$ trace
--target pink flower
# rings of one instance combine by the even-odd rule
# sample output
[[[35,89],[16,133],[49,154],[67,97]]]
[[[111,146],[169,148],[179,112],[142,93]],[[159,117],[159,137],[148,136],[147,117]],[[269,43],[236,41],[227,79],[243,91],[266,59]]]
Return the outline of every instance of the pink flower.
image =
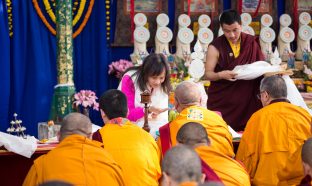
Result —
[[[99,110],[99,104],[95,101],[98,99],[95,93],[95,92],[88,90],[81,90],[81,91],[77,93],[74,96],[74,100],[75,98],[74,104],[77,106],[81,105],[86,108],[89,107],[93,107],[94,110]]]
[[[121,59],[121,60],[113,62],[109,65],[108,74],[113,75],[114,75],[118,78],[121,78],[122,73],[126,71],[129,67],[133,67],[133,63],[132,62],[127,60]]]

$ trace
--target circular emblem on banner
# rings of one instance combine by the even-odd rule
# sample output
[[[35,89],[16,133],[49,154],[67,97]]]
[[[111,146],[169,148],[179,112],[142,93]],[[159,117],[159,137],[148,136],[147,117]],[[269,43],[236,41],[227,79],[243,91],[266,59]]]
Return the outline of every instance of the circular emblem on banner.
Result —
[[[147,17],[142,13],[137,13],[134,17],[134,22],[136,26],[144,26],[147,22]]]
[[[213,39],[213,32],[208,28],[200,28],[197,35],[198,35],[198,37],[199,41],[205,44],[209,44]]]
[[[194,59],[189,66],[188,71],[191,76],[192,77],[198,79],[199,79],[204,75],[205,71],[205,67],[203,61],[199,59]]]
[[[261,29],[260,34],[260,38],[265,42],[270,43],[274,41],[276,36],[276,35],[273,29],[269,27],[265,27]]]
[[[280,32],[279,35],[284,42],[289,43],[293,41],[295,37],[294,31],[292,29],[288,27],[284,27]]]
[[[311,39],[312,35],[312,31],[311,27],[307,25],[304,25],[300,27],[298,33],[299,33],[299,37],[303,40],[305,41],[309,41]]]
[[[163,13],[162,13],[158,15],[156,19],[156,21],[159,26],[164,26],[164,27],[168,25],[169,23],[169,18],[167,14]]]
[[[183,27],[187,27],[191,24],[191,20],[189,16],[185,14],[181,14],[178,19],[178,21],[179,25]]]
[[[172,40],[173,36],[173,34],[171,30],[167,27],[161,27],[157,29],[156,36],[159,41],[163,43],[168,43]]]
[[[185,44],[189,44],[193,41],[194,37],[194,35],[191,29],[187,28],[183,28],[179,30],[178,33],[178,38],[181,42]]]
[[[242,25],[244,26],[248,26],[252,21],[252,18],[250,14],[248,13],[242,13],[241,16]]]
[[[249,34],[254,36],[255,34],[255,33],[252,27],[248,26],[242,26],[242,32]]]
[[[306,25],[310,23],[311,19],[311,15],[310,14],[306,12],[302,12],[299,17],[299,20],[301,24]]]
[[[291,24],[292,20],[291,18],[288,14],[284,14],[280,16],[280,20],[279,20],[281,25],[285,27],[287,27]]]
[[[198,19],[198,24],[202,27],[209,27],[211,23],[211,20],[209,16],[204,14],[202,14]]]
[[[267,27],[271,26],[273,24],[273,20],[272,16],[268,14],[265,14],[261,16],[261,24]]]
[[[148,29],[144,27],[137,27],[134,31],[134,38],[136,41],[141,43],[146,42],[148,41],[150,37],[150,33]]]

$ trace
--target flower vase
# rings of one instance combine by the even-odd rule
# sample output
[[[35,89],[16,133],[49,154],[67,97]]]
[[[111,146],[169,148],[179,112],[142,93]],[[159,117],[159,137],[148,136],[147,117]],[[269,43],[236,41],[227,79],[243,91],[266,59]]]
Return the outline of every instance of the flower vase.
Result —
[[[82,111],[82,115],[83,114],[88,117],[89,117],[89,108],[83,107]]]

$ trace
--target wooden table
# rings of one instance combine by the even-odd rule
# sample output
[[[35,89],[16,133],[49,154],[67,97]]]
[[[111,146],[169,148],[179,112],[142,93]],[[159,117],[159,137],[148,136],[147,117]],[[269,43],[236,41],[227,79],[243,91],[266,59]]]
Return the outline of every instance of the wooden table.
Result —
[[[37,149],[30,159],[25,157],[6,150],[0,150],[0,181],[0,185],[7,186],[21,186],[27,174],[35,159],[44,154],[45,154],[55,147],[58,144],[51,144],[47,145],[42,145],[37,147]]]

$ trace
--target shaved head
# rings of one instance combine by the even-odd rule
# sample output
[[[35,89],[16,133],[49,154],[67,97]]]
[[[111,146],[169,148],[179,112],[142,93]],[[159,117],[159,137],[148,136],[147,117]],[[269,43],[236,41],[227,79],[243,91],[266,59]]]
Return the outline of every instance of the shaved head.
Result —
[[[179,130],[176,137],[178,142],[189,146],[194,147],[199,144],[205,144],[209,145],[210,143],[206,129],[200,124],[195,122],[189,122],[185,124],[179,129]]]
[[[302,148],[302,152],[301,157],[302,157],[302,161],[307,164],[312,168],[312,138],[310,138],[306,141],[305,142]]]
[[[200,182],[202,174],[201,169],[201,162],[199,157],[195,151],[188,147],[183,145],[178,145],[174,147],[167,151],[162,162],[162,171],[168,175],[171,179],[177,183],[183,183],[181,182],[191,181]]]
[[[179,104],[186,106],[200,105],[201,96],[201,93],[199,88],[198,85],[193,82],[188,81],[184,81],[177,86],[175,90],[175,101]]]
[[[60,141],[61,141],[66,137],[70,135],[77,134],[84,136],[89,138],[91,136],[92,132],[92,124],[89,118],[86,116],[82,114],[78,113],[70,113],[64,117],[62,123],[61,122],[60,137]]]

